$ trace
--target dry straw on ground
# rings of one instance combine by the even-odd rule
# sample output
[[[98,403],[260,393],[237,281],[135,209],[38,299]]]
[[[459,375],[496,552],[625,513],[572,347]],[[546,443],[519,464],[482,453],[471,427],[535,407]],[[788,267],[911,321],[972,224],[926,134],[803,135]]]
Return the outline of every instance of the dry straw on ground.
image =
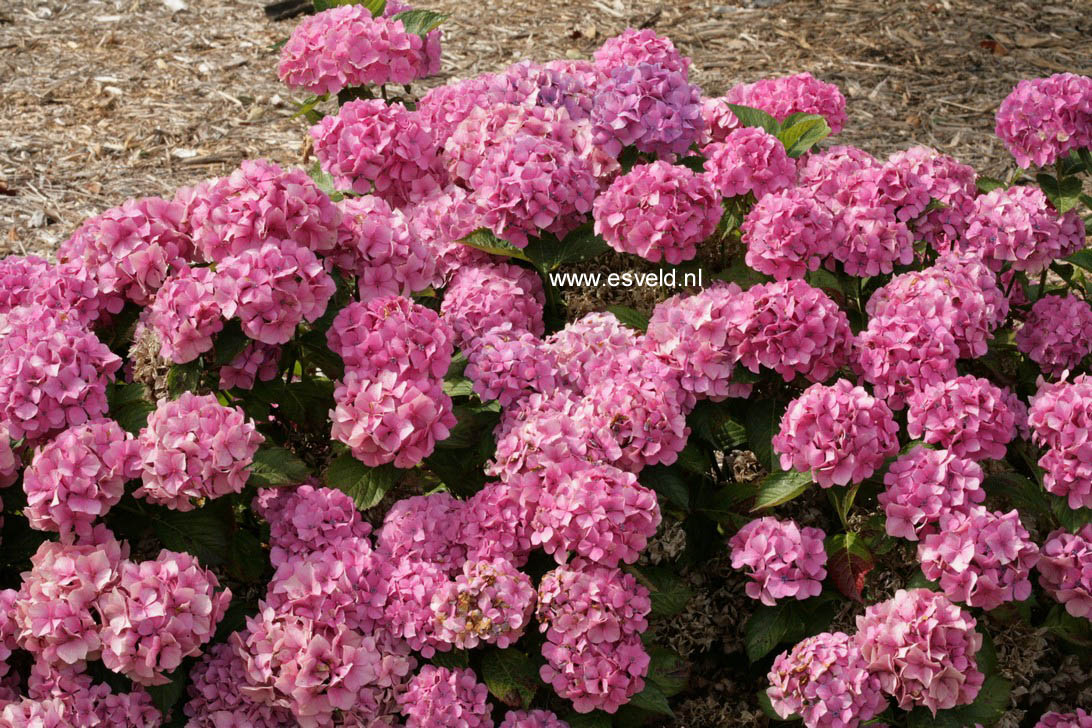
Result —
[[[135,195],[169,195],[176,187],[227,172],[244,158],[262,156],[287,164],[301,163],[307,153],[303,122],[292,117],[294,95],[277,83],[272,45],[290,32],[291,24],[266,21],[259,0],[8,0],[0,5],[0,252],[49,252],[84,218]],[[740,81],[806,70],[841,86],[849,99],[850,122],[841,139],[882,154],[917,142],[932,145],[992,173],[1001,170],[1009,161],[991,132],[994,109],[1018,79],[1065,70],[1092,74],[1092,17],[1075,3],[993,2],[958,0],[879,2],[872,0],[681,0],[672,4],[638,0],[570,0],[561,4],[534,0],[421,0],[418,5],[453,13],[445,32],[445,78],[466,76],[526,58],[587,57],[600,42],[628,26],[647,26],[671,37],[695,61],[697,81],[712,95]]]

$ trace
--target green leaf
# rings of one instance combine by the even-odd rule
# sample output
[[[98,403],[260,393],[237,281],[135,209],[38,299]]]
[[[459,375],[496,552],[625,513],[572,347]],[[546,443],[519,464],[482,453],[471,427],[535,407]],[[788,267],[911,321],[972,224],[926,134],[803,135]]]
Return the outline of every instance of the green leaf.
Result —
[[[386,0],[314,0],[314,5],[316,12],[321,12],[333,7],[358,4],[367,7],[373,17],[377,17],[384,12],[386,5]]]
[[[796,119],[788,118],[783,122],[777,136],[783,144],[789,156],[795,158],[800,156],[830,135],[831,130],[825,118],[818,115],[793,115]]]
[[[1035,482],[1014,472],[1002,472],[988,476],[984,482],[984,487],[987,493],[1003,498],[1022,513],[1030,513],[1038,517],[1052,519],[1051,505],[1044,490]]]
[[[154,705],[163,715],[167,715],[176,706],[183,694],[189,671],[189,666],[184,664],[173,672],[167,675],[168,683],[161,685],[148,686],[145,688],[151,697]]]
[[[494,255],[513,258],[531,263],[530,258],[520,249],[508,242],[499,238],[487,229],[482,228],[473,232],[465,238],[459,241],[464,244]]]
[[[1063,605],[1057,604],[1052,607],[1045,620],[1043,626],[1047,631],[1067,642],[1087,648],[1092,646],[1092,624],[1087,619],[1074,617],[1068,613]]]
[[[261,487],[270,487],[296,485],[304,482],[311,476],[310,470],[306,464],[292,452],[282,447],[262,444],[255,455],[250,470],[249,482]]]
[[[1086,270],[1092,272],[1092,249],[1086,249],[1081,250],[1067,258],[1065,260]]]
[[[906,585],[906,589],[911,589],[924,588],[935,592],[939,592],[940,588],[939,584],[926,578],[919,568],[911,576]]]
[[[532,238],[523,252],[526,256],[540,271],[547,272],[555,271],[563,265],[580,262],[593,258],[610,250],[609,245],[600,236],[596,235],[592,223],[587,223],[570,232],[561,240],[550,234],[545,234],[539,238]]]
[[[612,314],[623,324],[641,332],[646,332],[649,324],[649,317],[643,313],[627,306],[617,305],[607,307],[607,311]]]
[[[1077,177],[1066,177],[1059,180],[1051,175],[1045,173],[1041,173],[1036,176],[1038,184],[1059,213],[1063,215],[1078,204],[1082,189],[1081,180]]]
[[[359,510],[366,510],[378,504],[399,479],[398,470],[389,464],[377,467],[368,467],[355,458],[351,453],[346,452],[331,461],[323,475],[323,480],[326,485],[342,491],[351,497]]]
[[[594,711],[594,712],[583,714],[573,712],[564,716],[564,720],[572,728],[612,728],[613,723],[610,715],[600,711]]]
[[[703,400],[694,408],[688,419],[688,424],[697,436],[718,450],[727,451],[740,447],[747,442],[747,431],[744,425],[734,417],[728,404],[724,403],[715,403],[709,400]]]
[[[436,652],[430,661],[434,665],[451,669],[469,668],[469,656],[466,650],[460,649],[456,649],[446,652]]]
[[[242,331],[239,320],[233,318],[225,323],[223,330],[216,335],[213,352],[216,364],[223,366],[231,363],[247,346],[251,341]]]
[[[1046,494],[1055,518],[1062,527],[1071,532],[1076,532],[1092,521],[1092,509],[1084,508],[1074,509],[1070,507],[1067,498],[1050,494]]]
[[[685,479],[681,473],[672,466],[657,465],[645,467],[638,476],[640,484],[655,491],[658,495],[675,505],[684,510],[689,510],[690,505],[689,488]]]
[[[673,717],[675,717],[667,698],[663,691],[653,681],[646,681],[644,689],[632,697],[628,704],[633,707],[653,713]]]
[[[406,33],[414,33],[423,37],[437,28],[450,17],[448,14],[425,10],[409,10],[393,15],[391,19],[402,21]]]
[[[433,474],[454,494],[468,498],[482,488],[488,479],[483,470],[483,463],[490,457],[495,446],[491,439],[483,440],[483,445],[488,441],[490,452],[484,453],[469,452],[465,449],[437,449],[423,461],[425,466]]]
[[[658,645],[653,645],[648,650],[650,662],[647,676],[647,680],[653,683],[668,697],[674,696],[680,692],[687,686],[688,664],[674,651]]]
[[[238,528],[232,533],[230,548],[227,559],[229,572],[232,576],[240,581],[253,584],[259,582],[265,574],[268,563],[268,556],[264,551],[258,538],[248,530]]]
[[[156,408],[146,397],[146,388],[142,383],[138,382],[130,383],[114,383],[108,390],[109,414],[126,432],[136,435],[146,426],[148,415]]]
[[[748,659],[753,663],[766,655],[782,642],[790,632],[798,630],[803,626],[798,617],[793,614],[789,603],[785,602],[771,607],[763,605],[757,607],[748,619],[744,628],[744,640]]]
[[[684,611],[693,594],[682,577],[673,568],[662,566],[644,566],[640,568],[630,566],[630,571],[649,589],[652,606],[652,614],[659,617],[668,617],[676,615]]]
[[[437,449],[465,449],[475,446],[484,438],[491,438],[491,432],[499,420],[499,415],[491,411],[466,404],[456,404],[452,412],[457,420],[448,437],[437,443]]]
[[[758,483],[737,483],[723,487],[714,493],[703,502],[700,508],[701,512],[723,525],[730,526],[733,530],[737,530],[754,518],[749,515],[745,515],[737,512],[737,508],[743,503],[754,498],[757,494]]]
[[[295,426],[304,423],[319,428],[328,426],[328,412],[334,408],[334,382],[328,379],[316,377],[287,383],[280,378],[265,382],[256,382],[251,390],[241,393],[244,402],[251,401],[261,402],[270,407],[272,412],[282,420]]]
[[[735,261],[727,268],[715,273],[710,277],[714,280],[722,280],[731,283],[735,283],[745,290],[758,284],[769,282],[771,278],[749,267],[741,257]]]
[[[780,471],[780,460],[773,451],[771,441],[779,430],[783,407],[780,403],[772,399],[748,400],[745,421],[747,432],[747,437],[749,445],[763,467],[773,472]]]
[[[987,176],[978,176],[976,180],[976,184],[978,191],[982,194],[987,194],[995,189],[1008,187],[1008,185],[999,179]]]
[[[752,512],[772,508],[790,501],[803,494],[813,482],[811,474],[794,471],[783,471],[770,474],[761,482]]]
[[[862,601],[861,595],[866,575],[875,567],[875,561],[863,538],[853,533],[839,533],[827,538],[824,545],[828,558],[827,569],[835,586],[843,595],[858,602]]]
[[[514,708],[521,708],[531,703],[540,684],[538,667],[526,654],[514,648],[491,650],[483,655],[481,666],[482,679],[492,694],[505,705]]]
[[[230,534],[233,527],[233,513],[228,499],[218,499],[201,508],[189,511],[180,511],[163,508],[156,508],[150,512],[150,524],[164,547],[172,551],[187,552],[196,556],[203,566],[214,566],[224,563],[230,544]]]
[[[200,359],[184,364],[171,366],[167,376],[167,388],[168,394],[173,400],[186,391],[196,392],[200,389],[201,379],[203,371]]]
[[[775,135],[780,131],[781,125],[776,119],[766,112],[759,109],[736,104],[727,104],[742,126],[762,128],[769,133]]]
[[[473,394],[473,382],[468,378],[464,376],[448,378],[443,381],[443,390],[448,396],[453,398],[463,396],[469,396]]]
[[[968,705],[948,710],[937,711],[935,717],[927,708],[919,707],[910,712],[907,724],[908,728],[968,728],[976,724],[993,725],[999,720],[1009,706],[1011,689],[1011,683],[998,675],[988,675],[974,702]]]
[[[757,701],[761,709],[766,716],[776,721],[781,721],[785,720],[773,708],[771,699],[770,699],[765,690],[760,690],[756,695]]]

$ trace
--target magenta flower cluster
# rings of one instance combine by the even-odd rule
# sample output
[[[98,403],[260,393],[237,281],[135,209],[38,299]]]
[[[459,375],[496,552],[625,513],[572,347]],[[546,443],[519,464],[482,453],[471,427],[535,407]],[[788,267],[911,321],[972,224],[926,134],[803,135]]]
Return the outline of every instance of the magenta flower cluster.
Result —
[[[827,557],[823,543],[826,534],[821,530],[809,527],[801,528],[793,521],[779,521],[771,516],[753,520],[740,529],[729,541],[733,569],[747,569],[749,580],[746,586],[746,595],[772,607],[779,598],[805,599],[819,595],[827,573],[825,567]]]

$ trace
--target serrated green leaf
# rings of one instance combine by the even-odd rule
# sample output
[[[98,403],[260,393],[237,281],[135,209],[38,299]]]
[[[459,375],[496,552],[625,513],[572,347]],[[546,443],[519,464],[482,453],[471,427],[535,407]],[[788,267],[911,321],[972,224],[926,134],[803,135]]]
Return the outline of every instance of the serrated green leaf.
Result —
[[[772,447],[772,440],[779,430],[783,407],[779,402],[770,399],[748,401],[745,419],[748,443],[761,465],[772,472],[780,471],[780,461]]]
[[[766,112],[756,108],[735,104],[728,103],[727,105],[739,121],[742,126],[762,128],[769,133],[775,135],[780,131],[781,125],[776,119]]]
[[[727,268],[711,275],[711,280],[721,280],[739,285],[742,289],[746,290],[755,285],[768,282],[772,279],[746,265],[745,261],[741,257]]]
[[[791,633],[802,629],[803,625],[797,616],[792,612],[791,605],[787,602],[773,606],[758,606],[748,619],[744,628],[744,641],[748,659],[753,663],[768,654]]]
[[[166,676],[168,682],[162,685],[149,686],[145,688],[151,697],[154,705],[163,715],[169,714],[182,697],[189,672],[189,666],[185,664]]]
[[[1030,513],[1042,518],[1052,518],[1050,503],[1044,490],[1035,482],[1014,472],[1002,472],[988,476],[985,480],[983,486],[987,493],[1004,498],[1014,507],[1024,513]]]
[[[351,497],[359,510],[366,510],[378,504],[399,479],[398,470],[389,464],[373,468],[363,464],[349,453],[344,453],[329,463],[323,477],[324,483],[329,487],[337,488]]]
[[[643,313],[627,306],[617,305],[607,307],[607,311],[614,315],[622,324],[641,332],[646,332],[649,324],[649,317]]]
[[[492,695],[506,705],[513,708],[521,708],[530,704],[541,682],[537,665],[524,653],[514,648],[490,650],[483,655],[481,666],[482,679]]]
[[[308,170],[309,175],[322,192],[326,194],[332,200],[336,202],[343,199],[343,195],[336,190],[334,181],[331,175],[322,170],[320,163],[317,160]]]
[[[786,119],[782,124],[777,136],[784,146],[789,157],[795,158],[800,156],[830,135],[831,130],[825,118],[818,115],[806,115],[800,116],[794,115],[795,118]]]
[[[223,366],[231,363],[252,341],[243,333],[239,320],[233,318],[225,323],[221,332],[217,334],[214,343],[213,354],[216,364]]]
[[[737,530],[754,518],[739,512],[743,503],[754,498],[757,494],[759,483],[736,483],[722,488],[711,495],[700,506],[700,511],[720,524],[728,526],[733,530]]]
[[[642,470],[638,477],[640,484],[655,491],[658,495],[685,511],[690,507],[689,489],[686,478],[673,466],[656,465],[647,467]]]
[[[1056,520],[1062,527],[1071,532],[1075,532],[1092,522],[1092,509],[1084,508],[1073,509],[1069,506],[1067,498],[1050,494],[1044,494],[1051,505],[1051,510]]]
[[[108,391],[109,415],[127,432],[136,436],[146,425],[148,416],[155,408],[154,404],[147,399],[146,388],[141,382],[113,383]]]
[[[643,566],[639,568],[629,567],[635,576],[649,589],[652,606],[652,613],[657,616],[664,617],[674,616],[684,611],[693,594],[685,582],[673,568],[660,566]]]
[[[1092,624],[1087,619],[1074,617],[1067,612],[1064,605],[1057,604],[1052,607],[1045,620],[1043,626],[1050,633],[1068,642],[1087,648],[1092,646]]]
[[[994,725],[1009,706],[1011,689],[1011,683],[998,675],[988,675],[973,703],[948,710],[938,710],[935,716],[926,708],[920,706],[909,713],[907,724],[908,728],[968,728],[977,724]]]
[[[392,20],[401,20],[407,33],[417,34],[423,37],[437,28],[450,17],[448,14],[419,9],[405,11],[391,16]]]
[[[672,650],[654,644],[648,651],[650,659],[647,680],[652,682],[668,697],[676,695],[686,687],[688,674],[688,663]]]
[[[149,522],[163,546],[172,551],[186,552],[196,556],[203,566],[216,566],[225,562],[230,543],[230,534],[233,527],[233,514],[228,499],[218,499],[194,510],[181,511],[158,507],[149,509]]]
[[[458,242],[493,255],[513,258],[527,262],[531,262],[525,253],[520,249],[508,242],[499,238],[486,228],[480,228]]]
[[[1092,249],[1083,249],[1065,259],[1068,262],[1078,266],[1088,271],[1092,272]]]
[[[627,705],[656,714],[675,717],[667,698],[663,691],[653,681],[646,681],[644,690],[632,697]]]
[[[939,584],[926,578],[919,568],[910,577],[906,585],[906,589],[924,588],[937,592],[941,591]]]
[[[264,444],[259,447],[254,457],[250,470],[249,482],[260,487],[273,487],[295,485],[305,482],[311,475],[310,470],[306,464],[292,452],[282,447]]]
[[[790,501],[803,494],[814,481],[809,473],[802,473],[795,471],[782,471],[769,475],[761,482],[752,512],[772,508]]]
[[[170,366],[167,377],[167,390],[170,397],[174,400],[186,391],[195,392],[199,391],[203,372],[201,363],[199,359],[185,364]]]
[[[453,398],[463,396],[469,396],[473,394],[473,382],[464,376],[446,378],[443,382],[443,390],[448,396]]]
[[[466,650],[460,649],[456,649],[446,652],[437,652],[428,660],[434,665],[451,669],[457,669],[469,667],[469,656]]]
[[[735,417],[727,403],[716,403],[703,399],[694,409],[688,418],[688,424],[697,436],[718,450],[729,451],[747,443],[747,431],[745,426]]]
[[[992,191],[999,188],[1004,188],[1009,186],[1000,180],[989,176],[978,176],[976,180],[976,187],[981,194],[987,194]]]
[[[1044,193],[1055,207],[1059,214],[1063,214],[1067,212],[1078,204],[1082,189],[1081,180],[1077,177],[1066,177],[1059,180],[1048,173],[1041,173],[1036,176],[1036,180]]]
[[[593,224],[587,223],[573,230],[560,240],[551,234],[545,234],[538,238],[533,238],[523,250],[525,255],[540,271],[549,272],[555,271],[563,265],[576,263],[588,260],[609,251],[610,247],[601,237],[595,234]]]
[[[829,536],[823,545],[828,557],[827,570],[836,588],[845,596],[856,601],[862,601],[861,595],[866,575],[875,567],[875,561],[863,538],[854,533],[842,533]]]

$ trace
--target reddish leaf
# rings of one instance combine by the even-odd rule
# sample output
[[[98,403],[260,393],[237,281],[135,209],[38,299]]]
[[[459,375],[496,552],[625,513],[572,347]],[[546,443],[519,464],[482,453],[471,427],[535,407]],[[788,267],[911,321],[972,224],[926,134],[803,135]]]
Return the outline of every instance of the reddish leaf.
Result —
[[[856,534],[835,534],[826,540],[825,548],[828,555],[827,570],[836,588],[845,596],[859,602],[863,601],[861,595],[866,576],[875,566],[873,556],[861,537]]]

